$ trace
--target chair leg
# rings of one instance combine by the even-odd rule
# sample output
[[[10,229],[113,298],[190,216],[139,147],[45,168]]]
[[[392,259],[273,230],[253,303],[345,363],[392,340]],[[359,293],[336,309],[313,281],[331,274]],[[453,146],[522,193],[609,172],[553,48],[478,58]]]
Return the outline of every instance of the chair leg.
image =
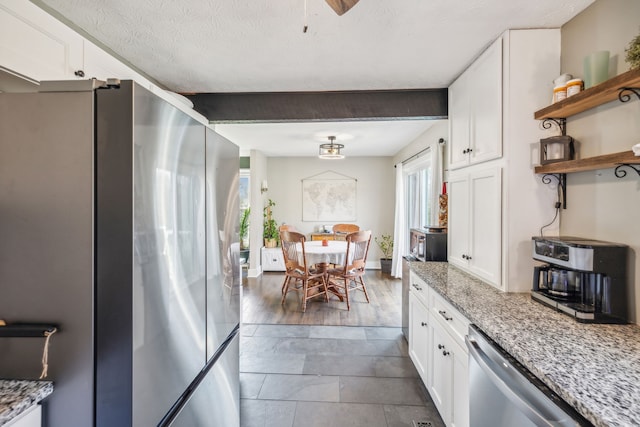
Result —
[[[283,283],[281,291],[283,295],[284,293],[285,295],[285,290],[287,287],[288,282],[290,279],[290,277],[286,275]]]
[[[289,285],[288,279],[287,281],[285,278],[285,283],[283,284],[282,297],[281,301],[281,305],[284,305],[285,299],[288,291]]]
[[[325,302],[328,303],[329,299],[328,294],[327,279],[324,275],[322,278],[322,280],[324,289],[325,297]]]
[[[367,302],[367,303],[371,303],[370,302],[366,288],[364,281],[362,276],[359,277],[359,278],[361,285],[362,289],[364,292]]]
[[[303,293],[302,300],[302,308],[303,314],[306,310],[307,303],[307,299],[308,281],[305,279],[303,279],[303,290],[302,295]]]
[[[348,311],[350,311],[349,289],[350,279],[345,278],[344,281],[345,297],[347,305]]]

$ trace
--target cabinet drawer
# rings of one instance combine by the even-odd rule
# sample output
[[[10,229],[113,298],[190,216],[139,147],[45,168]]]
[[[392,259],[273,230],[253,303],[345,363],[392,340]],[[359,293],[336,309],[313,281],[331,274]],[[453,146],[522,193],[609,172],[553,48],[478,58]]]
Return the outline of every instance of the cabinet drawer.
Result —
[[[440,295],[435,292],[431,292],[431,300],[430,309],[433,316],[440,321],[447,331],[457,342],[464,350],[466,348],[464,341],[470,322],[456,309]]]
[[[429,306],[429,292],[430,287],[420,278],[412,271],[410,274],[410,292],[416,296],[428,309]]]

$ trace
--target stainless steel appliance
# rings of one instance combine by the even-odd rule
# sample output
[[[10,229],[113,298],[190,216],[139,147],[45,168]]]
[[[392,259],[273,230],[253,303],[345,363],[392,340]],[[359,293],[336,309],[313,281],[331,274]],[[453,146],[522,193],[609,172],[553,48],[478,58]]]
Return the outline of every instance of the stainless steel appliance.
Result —
[[[44,409],[47,427],[128,426],[238,426],[239,422],[238,334],[240,305],[240,267],[238,261],[238,203],[239,149],[177,108],[131,81],[108,85],[95,81],[41,83],[41,93],[0,94],[0,287],[0,314],[8,321],[58,324],[61,330],[51,338],[49,353],[49,375],[56,387]],[[3,338],[0,354],[0,378],[38,378],[43,342],[33,339]]]
[[[523,366],[476,327],[471,324],[466,341],[469,352],[469,391],[470,399],[469,418],[471,427],[546,427],[593,426]]]
[[[627,267],[628,247],[624,245],[575,237],[533,237],[533,258],[546,264],[534,267],[533,285],[531,295],[533,299],[575,317],[579,321],[601,323],[627,323]]]
[[[410,229],[410,255],[414,257],[419,261],[447,261],[447,233],[444,231],[439,231],[435,232],[424,230],[414,229]]]

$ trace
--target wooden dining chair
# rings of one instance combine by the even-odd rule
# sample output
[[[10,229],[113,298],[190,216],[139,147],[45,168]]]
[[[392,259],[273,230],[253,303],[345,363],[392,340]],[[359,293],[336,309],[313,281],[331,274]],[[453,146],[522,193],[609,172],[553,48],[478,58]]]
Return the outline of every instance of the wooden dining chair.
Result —
[[[339,240],[345,240],[347,234],[355,232],[360,231],[359,225],[354,224],[335,224],[332,229],[334,235],[334,239]]]
[[[306,239],[303,234],[291,231],[281,231],[280,236],[285,265],[285,278],[282,290],[282,299],[281,304],[284,304],[287,293],[291,291],[302,292],[302,311],[305,312],[308,300],[320,295],[324,295],[325,302],[328,302],[328,295],[326,279],[326,275],[324,271],[312,270],[307,262],[304,245]]]
[[[344,295],[347,305],[348,310],[350,310],[350,303],[349,292],[358,289],[362,290],[368,303],[370,302],[363,277],[365,273],[365,269],[369,246],[371,238],[371,230],[361,231],[348,234],[346,238],[347,244],[347,250],[344,265],[329,270],[329,285],[336,289]]]

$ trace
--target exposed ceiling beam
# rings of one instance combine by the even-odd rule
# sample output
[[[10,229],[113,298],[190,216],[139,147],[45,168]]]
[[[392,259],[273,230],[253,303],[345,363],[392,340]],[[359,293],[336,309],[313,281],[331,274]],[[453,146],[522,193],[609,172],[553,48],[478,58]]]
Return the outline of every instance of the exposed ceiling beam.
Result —
[[[446,89],[423,89],[376,91],[312,92],[273,92],[251,93],[211,93],[183,94],[194,103],[194,109],[215,123],[313,121],[372,120],[417,119],[446,119],[448,114],[448,94]]]

